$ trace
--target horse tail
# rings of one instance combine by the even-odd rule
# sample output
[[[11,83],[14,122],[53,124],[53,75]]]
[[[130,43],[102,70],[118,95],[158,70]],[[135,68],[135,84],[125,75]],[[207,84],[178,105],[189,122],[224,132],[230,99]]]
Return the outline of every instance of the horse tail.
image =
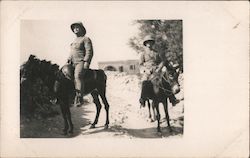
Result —
[[[101,76],[103,76],[103,80],[106,87],[107,78],[107,76],[104,71],[105,70],[101,70],[101,71],[103,75]]]

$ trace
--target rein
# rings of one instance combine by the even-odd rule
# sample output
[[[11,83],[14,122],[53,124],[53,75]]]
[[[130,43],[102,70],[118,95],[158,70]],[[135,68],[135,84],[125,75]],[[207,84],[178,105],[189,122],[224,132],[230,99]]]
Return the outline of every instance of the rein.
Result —
[[[162,86],[158,87],[166,92],[172,93],[173,92],[164,88],[163,87],[162,83],[161,85]]]
[[[168,93],[172,93],[172,91],[165,88],[164,87],[161,81],[159,88],[163,90],[163,91]],[[161,75],[161,78],[165,80],[165,81],[169,83],[169,79],[168,79],[163,75]],[[151,79],[151,80],[155,79],[157,76],[156,76]]]

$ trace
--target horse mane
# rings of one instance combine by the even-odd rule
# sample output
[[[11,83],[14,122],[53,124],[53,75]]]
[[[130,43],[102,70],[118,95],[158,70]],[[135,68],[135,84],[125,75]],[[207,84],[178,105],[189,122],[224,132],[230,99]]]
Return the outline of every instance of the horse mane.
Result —
[[[52,96],[53,90],[52,92],[54,82],[56,77],[56,75],[59,69],[59,67],[57,64],[53,64],[49,61],[45,60],[41,60],[36,57],[37,56],[31,55],[30,55],[28,59],[25,63],[21,65],[20,70],[20,96],[21,94],[20,101],[20,108],[21,116],[25,116],[34,117],[38,116],[47,117],[57,114],[59,113],[52,108],[50,101],[50,97]]]
[[[41,60],[34,55],[30,55],[27,61],[22,65],[21,66],[20,73],[21,81],[24,77],[26,81],[32,82],[38,79],[42,80],[42,82],[47,83],[54,81],[55,81],[57,72],[59,71],[59,66],[56,64],[52,64],[51,61],[43,60]],[[48,85],[46,86],[51,86],[49,85]]]

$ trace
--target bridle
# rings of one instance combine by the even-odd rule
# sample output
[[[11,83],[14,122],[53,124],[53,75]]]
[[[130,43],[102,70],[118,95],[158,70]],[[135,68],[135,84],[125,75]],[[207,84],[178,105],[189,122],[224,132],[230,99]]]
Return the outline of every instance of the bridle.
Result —
[[[154,79],[160,78],[160,80],[164,79],[163,80],[171,85],[171,87],[173,86],[169,83],[171,83],[171,82],[167,74],[166,78],[165,75],[160,73],[157,73],[160,75],[157,75],[151,78],[151,81],[156,80]],[[164,87],[162,81],[161,81],[160,81],[159,88],[163,90],[163,91],[172,94],[170,93],[174,93],[172,91],[165,88]],[[168,72],[163,72],[166,73]]]

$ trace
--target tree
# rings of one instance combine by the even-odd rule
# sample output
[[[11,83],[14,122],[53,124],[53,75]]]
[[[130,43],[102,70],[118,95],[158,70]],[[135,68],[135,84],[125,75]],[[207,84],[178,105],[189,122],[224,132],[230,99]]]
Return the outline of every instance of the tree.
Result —
[[[172,64],[177,64],[180,66],[180,70],[183,71],[183,39],[182,24],[182,20],[137,20],[133,22],[139,26],[139,33],[133,37],[131,37],[129,41],[129,45],[138,53],[144,52],[144,48],[142,43],[144,38],[149,35],[154,39],[155,39],[155,49],[160,53],[164,53],[166,58],[168,61],[174,63]]]

